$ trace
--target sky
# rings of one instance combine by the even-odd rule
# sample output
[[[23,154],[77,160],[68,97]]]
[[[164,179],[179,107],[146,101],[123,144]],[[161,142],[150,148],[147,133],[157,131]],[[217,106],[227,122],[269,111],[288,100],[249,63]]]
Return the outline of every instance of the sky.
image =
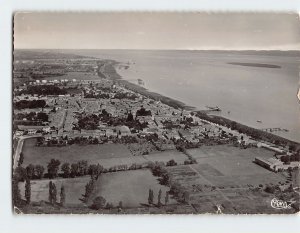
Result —
[[[255,13],[251,12],[229,13],[206,13],[202,12],[186,13],[140,13],[134,12],[116,13],[94,13],[41,12],[15,13],[14,20],[14,48],[19,49],[181,49],[204,50],[216,49],[225,50],[300,50],[300,31],[298,14],[292,13]]]

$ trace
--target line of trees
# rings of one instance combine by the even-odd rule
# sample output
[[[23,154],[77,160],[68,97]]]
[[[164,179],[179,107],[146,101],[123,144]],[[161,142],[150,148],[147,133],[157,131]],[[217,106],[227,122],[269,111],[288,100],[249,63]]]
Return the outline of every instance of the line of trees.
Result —
[[[46,105],[46,101],[44,100],[19,100],[21,101],[14,102],[14,108],[16,109],[33,108],[44,108]]]
[[[172,180],[171,176],[170,175],[166,169],[163,163],[159,162],[154,162],[156,163],[151,163],[150,162],[149,167],[151,170],[153,175],[159,177],[160,184],[165,185],[170,187],[169,195],[170,194],[172,194],[177,200],[181,202],[188,203],[189,201],[189,192],[185,190],[185,188],[177,182]]]
[[[260,140],[264,140],[278,145],[285,146],[289,146],[291,150],[295,151],[300,146],[299,143],[297,143],[281,137],[277,135],[270,133],[257,129],[238,123],[220,116],[208,115],[206,113],[200,112],[198,111],[196,115],[200,118],[204,120],[206,120],[213,123],[227,127],[233,130],[237,130],[239,133],[243,133],[248,135],[256,139]]]
[[[280,157],[280,159],[283,163],[288,164],[290,164],[290,162],[300,161],[300,151],[297,152],[297,153],[290,155],[285,155]]]
[[[24,94],[35,95],[33,94],[42,95],[63,95],[67,94],[67,90],[63,88],[61,88],[55,85],[40,85],[36,86],[28,86],[27,90],[24,90],[19,93],[20,94]]]
[[[113,172],[131,170],[138,170],[148,166],[145,164],[140,164],[134,163],[129,166],[125,164],[126,165],[119,165],[113,166],[108,169],[103,168],[103,166],[99,164],[90,164],[89,166],[87,160],[82,160],[75,163],[69,164],[71,163],[66,162],[62,164],[59,160],[55,159],[51,159],[47,166],[47,173],[45,173],[45,168],[41,165],[36,165],[30,164],[24,168],[20,164],[15,170],[15,175],[18,181],[25,181],[28,177],[28,179],[33,180],[45,178],[54,179],[58,177],[68,178],[72,178],[89,175],[97,180],[101,173]]]

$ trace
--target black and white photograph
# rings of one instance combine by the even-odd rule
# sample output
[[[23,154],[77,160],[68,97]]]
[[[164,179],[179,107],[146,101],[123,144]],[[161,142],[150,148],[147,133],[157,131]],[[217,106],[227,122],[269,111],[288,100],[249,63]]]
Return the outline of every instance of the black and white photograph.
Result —
[[[126,12],[24,11],[15,11],[12,18],[13,29],[11,110],[11,190],[12,210],[15,215],[37,214],[62,215],[74,214],[115,215],[192,215],[298,214],[300,205],[300,92],[299,88],[300,36],[299,14],[292,12],[251,11],[233,12],[144,12],[130,11]]]

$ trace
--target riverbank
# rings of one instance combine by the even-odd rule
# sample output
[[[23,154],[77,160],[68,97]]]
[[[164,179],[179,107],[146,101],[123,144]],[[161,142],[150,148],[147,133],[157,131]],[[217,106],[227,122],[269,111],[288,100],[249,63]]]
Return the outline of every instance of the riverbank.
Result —
[[[135,92],[139,93],[155,100],[159,100],[163,103],[175,108],[181,108],[186,110],[193,111],[201,118],[220,125],[236,130],[240,132],[248,135],[256,139],[272,143],[280,146],[293,147],[300,148],[300,143],[284,138],[280,136],[257,129],[220,116],[211,115],[206,113],[203,111],[197,111],[195,107],[189,106],[182,102],[162,95],[157,93],[152,92],[143,87],[123,79],[117,72],[114,66],[120,64],[113,60],[108,60],[106,61],[101,61],[102,67],[97,72],[102,74],[98,77],[104,77],[109,78],[113,80],[127,88]]]
[[[271,133],[242,124],[223,117],[222,116],[210,115],[207,114],[202,111],[195,111],[196,115],[200,118],[216,124],[224,126],[233,130],[235,130],[239,132],[240,133],[245,134],[257,140],[269,142],[276,145],[286,147],[296,148],[300,149],[300,143],[287,139]]]

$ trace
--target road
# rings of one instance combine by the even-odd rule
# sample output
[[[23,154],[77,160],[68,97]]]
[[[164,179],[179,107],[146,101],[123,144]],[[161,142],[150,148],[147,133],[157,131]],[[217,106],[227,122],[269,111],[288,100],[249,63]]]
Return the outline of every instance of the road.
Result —
[[[13,169],[14,171],[16,167],[17,169],[18,163],[18,159],[19,161],[20,154],[22,151],[24,140],[30,138],[40,137],[43,135],[39,134],[34,134],[36,135],[20,136],[19,138],[16,150],[15,149],[15,153],[13,159]]]

